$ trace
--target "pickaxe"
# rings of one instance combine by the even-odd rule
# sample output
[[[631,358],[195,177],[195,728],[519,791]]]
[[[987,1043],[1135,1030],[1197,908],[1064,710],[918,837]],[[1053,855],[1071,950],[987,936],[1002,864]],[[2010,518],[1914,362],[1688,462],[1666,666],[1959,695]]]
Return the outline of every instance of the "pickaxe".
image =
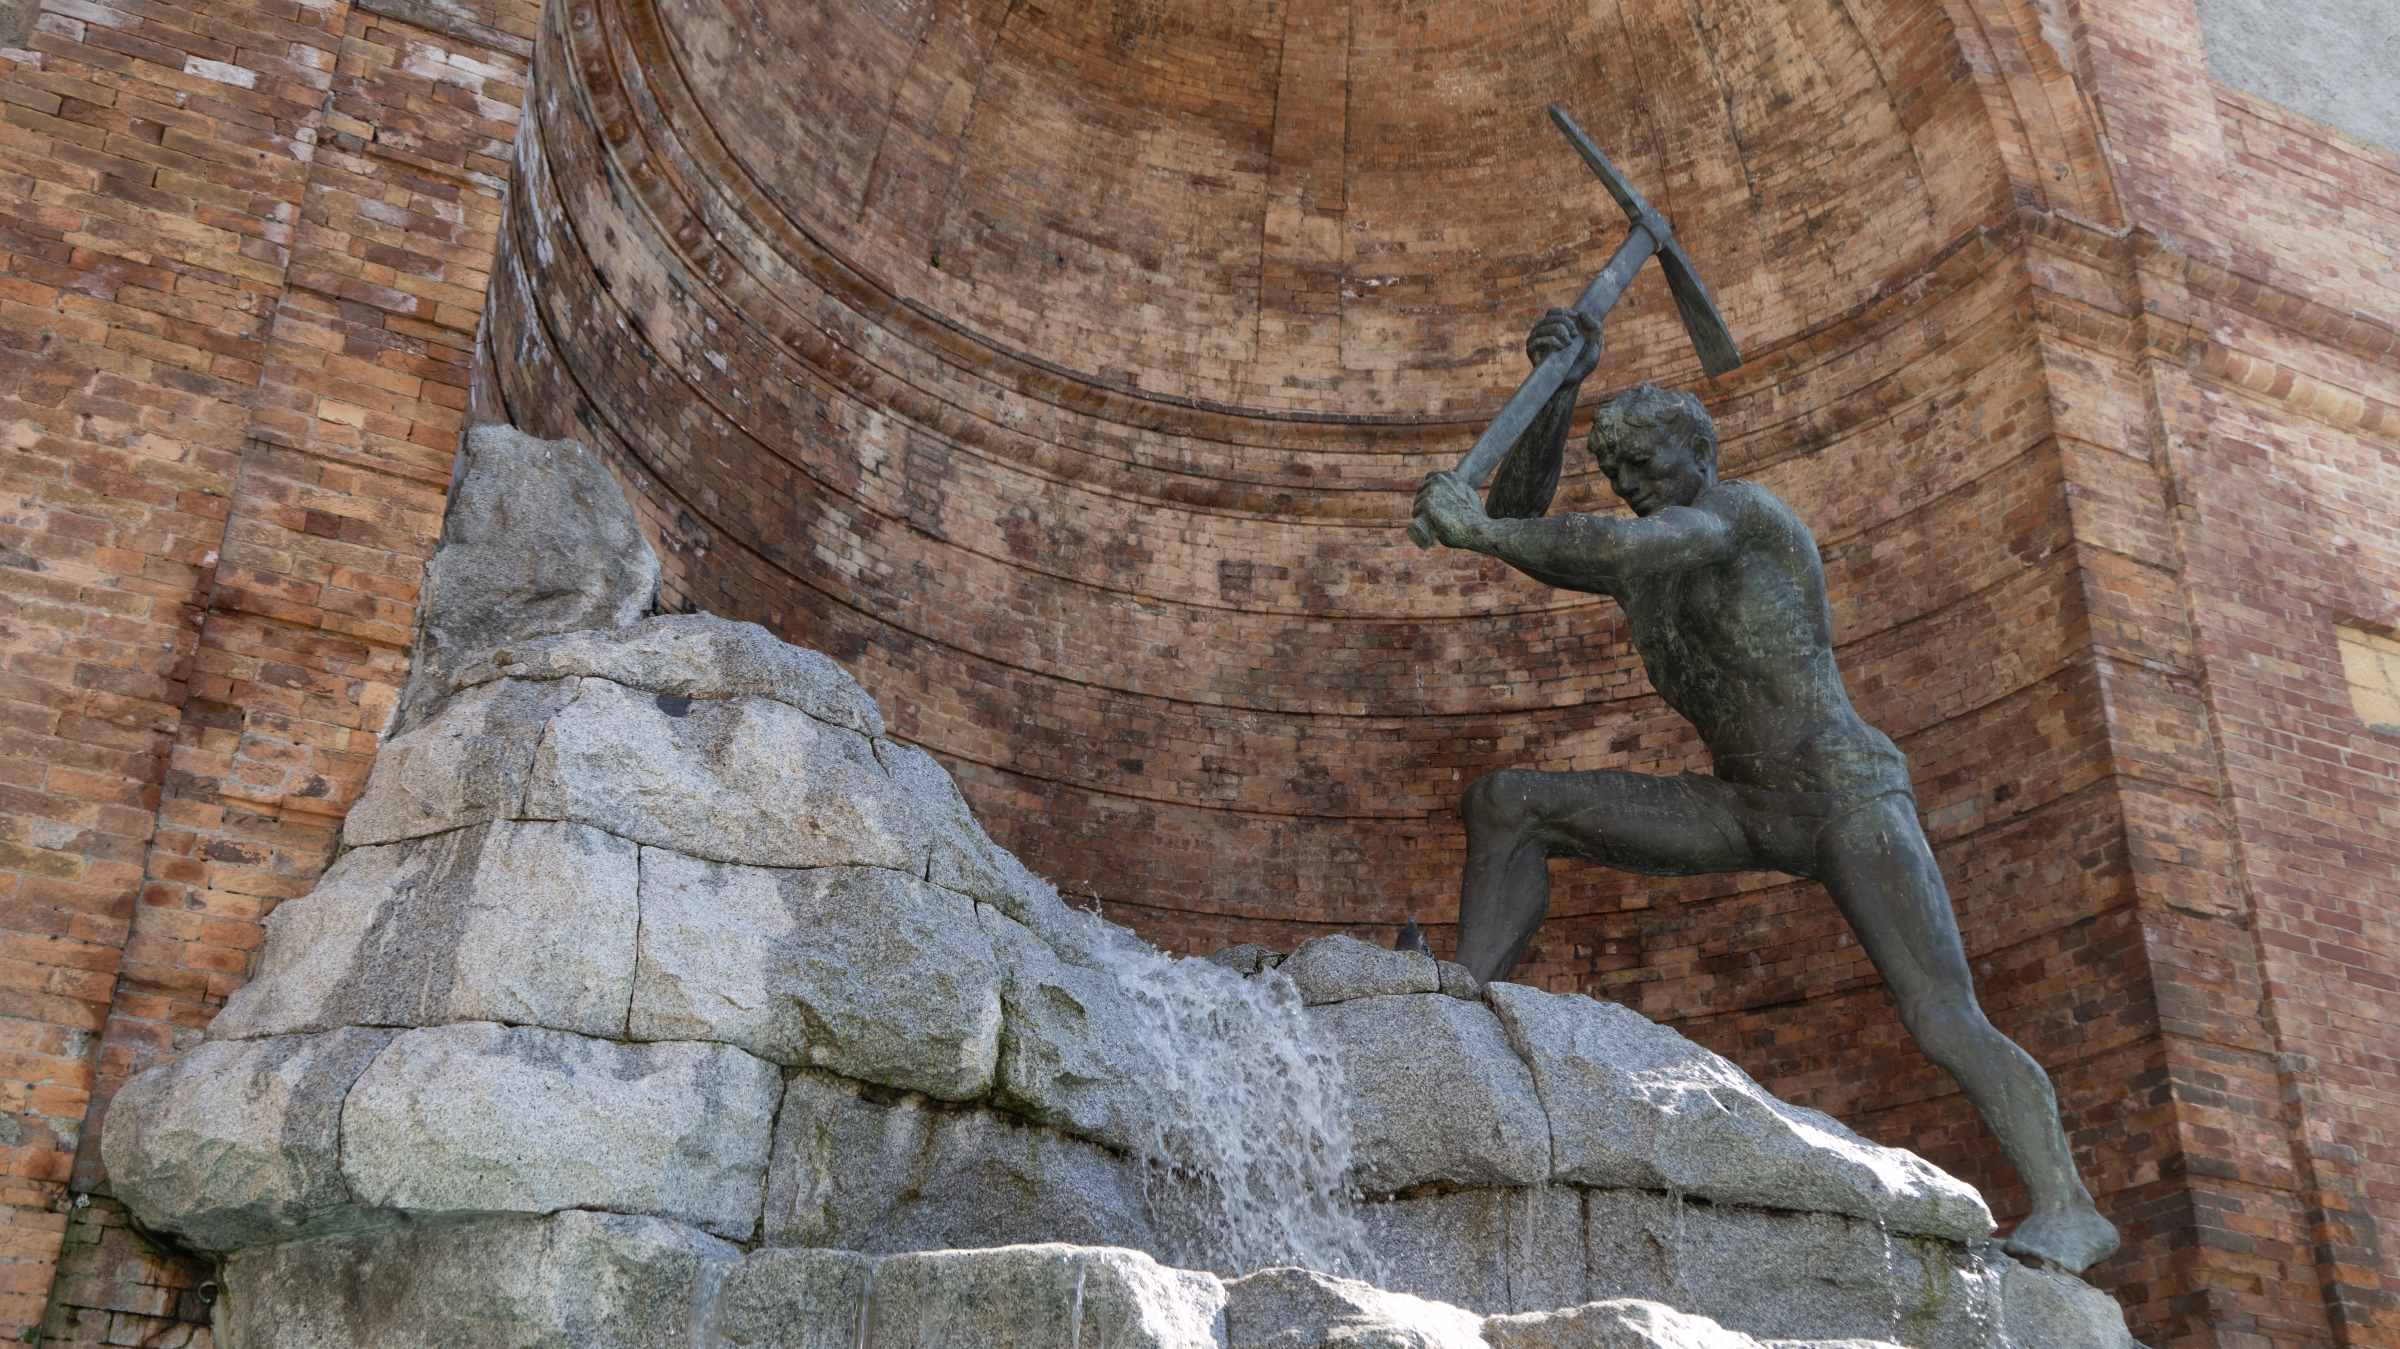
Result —
[[[1633,229],[1598,276],[1572,306],[1596,324],[1605,317],[1645,261],[1655,253],[1706,372],[1714,377],[1742,363],[1724,321],[1664,219],[1628,182],[1561,108],[1551,105],[1548,114],[1627,215]],[[1478,489],[1564,382],[1585,340],[1579,335],[1535,368],[1458,466],[1457,473]],[[1407,533],[1421,550],[1436,540],[1422,521],[1413,521]]]

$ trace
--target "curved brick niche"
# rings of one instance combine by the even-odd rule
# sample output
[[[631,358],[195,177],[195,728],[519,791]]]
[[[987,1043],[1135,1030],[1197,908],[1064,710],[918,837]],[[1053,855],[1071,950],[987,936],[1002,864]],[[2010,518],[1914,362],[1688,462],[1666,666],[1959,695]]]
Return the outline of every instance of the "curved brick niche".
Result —
[[[1627,295],[1590,398],[1638,377],[1700,388],[1719,418],[1729,466],[1789,498],[1819,533],[1855,697],[1907,750],[1997,1014],[2079,1092],[2077,1056],[2106,1055],[2070,1014],[2110,982],[2044,983],[2043,961],[2108,946],[2123,850],[2092,838],[2103,769],[2060,474],[2023,274],[2044,224],[1942,7],[1807,0],[1498,7],[1464,2],[766,4],[748,0],[565,0],[546,19],[486,339],[506,417],[606,447],[663,546],[670,601],[758,622],[840,658],[881,701],[895,734],[940,754],[1005,847],[1173,950],[1348,930],[1383,937],[1413,912],[1447,950],[1464,781],[1507,764],[1676,771],[1706,758],[1650,691],[1613,608],[1535,586],[1476,559],[1409,549],[1398,528],[1416,480],[1455,459],[1523,371],[1518,335],[1545,304],[1566,301],[1622,237],[1622,220],[1540,113],[1564,102],[1674,219],[1752,361],[1705,386],[1654,270]],[[1909,1061],[1883,995],[1817,889],[1767,875],[1660,883],[1567,869],[1528,977],[1624,998],[1771,1073],[1779,1085],[1979,1172],[1947,1081]],[[1607,493],[1577,454],[1562,500],[1599,510]],[[1830,1016],[1844,1031],[1785,1051]],[[2092,1091],[2129,1074],[2093,1060]]]

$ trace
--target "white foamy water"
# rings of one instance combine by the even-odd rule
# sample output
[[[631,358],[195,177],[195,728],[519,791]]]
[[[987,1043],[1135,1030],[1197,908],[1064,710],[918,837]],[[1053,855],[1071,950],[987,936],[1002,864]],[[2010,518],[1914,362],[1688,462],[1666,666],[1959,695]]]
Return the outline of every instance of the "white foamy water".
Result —
[[[1169,1080],[1159,1085],[1182,1108],[1154,1124],[1149,1156],[1153,1204],[1164,1230],[1170,1217],[1195,1220],[1203,1230],[1179,1235],[1192,1242],[1191,1258],[1224,1275],[1290,1264],[1372,1281],[1377,1269],[1347,1181],[1351,1151],[1339,1059],[1311,1032],[1299,994],[1288,979],[1273,971],[1250,979],[1202,960],[1173,960],[1093,915],[1077,914],[1094,928],[1090,954],[1112,973],[1134,1007]]]

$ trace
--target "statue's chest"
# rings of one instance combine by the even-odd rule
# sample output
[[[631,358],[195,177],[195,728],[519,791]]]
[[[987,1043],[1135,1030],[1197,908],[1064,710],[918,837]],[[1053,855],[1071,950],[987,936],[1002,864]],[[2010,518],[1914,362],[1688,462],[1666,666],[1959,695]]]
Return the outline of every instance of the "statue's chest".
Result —
[[[1693,584],[1698,579],[1687,575],[1641,579],[1621,592],[1634,643],[1655,688],[1671,704],[1681,709],[1697,685],[1708,682],[1713,634],[1711,621],[1698,611],[1698,603],[1713,593],[1714,588]]]
[[[1637,579],[1619,591],[1636,647],[1652,670],[1654,684],[1660,681],[1660,665],[1685,668],[1708,663],[1707,653],[1720,646],[1739,623],[1740,588],[1726,576],[1713,570]]]

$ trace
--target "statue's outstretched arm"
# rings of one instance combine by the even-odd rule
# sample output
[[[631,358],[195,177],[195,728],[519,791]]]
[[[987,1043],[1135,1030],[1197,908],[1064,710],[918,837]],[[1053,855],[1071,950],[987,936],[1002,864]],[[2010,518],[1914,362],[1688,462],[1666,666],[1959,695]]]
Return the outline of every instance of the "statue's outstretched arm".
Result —
[[[1700,507],[1667,507],[1648,517],[1630,520],[1575,514],[1531,520],[1488,519],[1466,533],[1459,545],[1493,556],[1548,585],[1596,593],[1608,593],[1610,580],[1684,571],[1712,565],[1731,557],[1736,544],[1733,524],[1716,511]]]

